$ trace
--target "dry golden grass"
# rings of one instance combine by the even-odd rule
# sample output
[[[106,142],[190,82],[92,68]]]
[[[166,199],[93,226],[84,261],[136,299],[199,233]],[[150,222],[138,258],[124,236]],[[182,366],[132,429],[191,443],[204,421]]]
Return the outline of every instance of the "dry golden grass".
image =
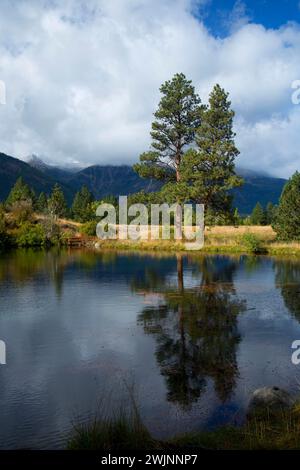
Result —
[[[82,226],[82,223],[74,221],[75,220],[66,219],[62,218],[58,218],[57,221],[57,223],[61,226],[63,226],[68,225],[78,229]],[[35,220],[40,221],[44,220],[48,217],[46,215],[42,214],[34,214],[34,216]]]
[[[234,236],[241,235],[245,233],[252,233],[257,235],[257,236],[261,235],[264,239],[266,238],[275,238],[275,233],[271,226],[214,226],[205,228],[205,233],[216,235],[220,234],[223,236],[227,235],[230,236]]]
[[[246,233],[250,233],[254,235],[264,243],[268,244],[274,241],[276,237],[276,235],[271,226],[241,226],[237,227],[233,226],[216,226],[212,227],[206,227],[205,232],[205,243],[211,246],[236,246],[240,244],[241,237]]]
[[[283,249],[287,247],[287,246],[292,249],[300,250],[300,243],[298,242],[274,242],[272,245],[273,248],[278,249]]]
[[[241,253],[247,251],[243,245],[242,236],[249,233],[254,235],[260,240],[261,244],[265,249],[265,252],[271,255],[300,255],[300,243],[294,242],[276,242],[276,234],[271,226],[235,226],[214,226],[205,228],[205,241],[203,249],[198,252],[211,253],[217,252],[228,253]],[[150,234],[148,239],[138,240],[135,241],[130,239],[124,240],[118,239],[99,241],[95,235],[94,239],[95,243],[98,242],[100,249],[115,250],[123,250],[163,252],[173,251],[174,252],[186,251],[184,240],[180,241],[173,240],[174,229],[172,226],[171,231],[171,240],[165,240],[161,239],[156,240],[152,240]],[[82,224],[72,220],[60,219],[58,221],[64,231],[67,228],[71,230],[80,237],[80,228]],[[120,227],[117,224],[117,231]]]

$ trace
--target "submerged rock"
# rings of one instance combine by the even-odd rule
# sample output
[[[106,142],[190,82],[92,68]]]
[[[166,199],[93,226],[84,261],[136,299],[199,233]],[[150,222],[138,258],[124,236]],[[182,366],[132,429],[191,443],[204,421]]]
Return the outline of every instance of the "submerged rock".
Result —
[[[269,413],[276,413],[281,411],[290,409],[294,404],[294,400],[290,394],[286,391],[275,386],[273,387],[265,387],[255,390],[253,393],[248,406],[247,416],[250,417],[255,415],[259,415]]]

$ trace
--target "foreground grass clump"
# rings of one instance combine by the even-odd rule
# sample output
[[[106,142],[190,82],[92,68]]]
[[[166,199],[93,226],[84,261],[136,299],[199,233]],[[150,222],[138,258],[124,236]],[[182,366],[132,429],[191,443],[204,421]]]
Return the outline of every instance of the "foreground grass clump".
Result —
[[[127,450],[165,450],[180,451],[188,448],[212,450],[277,450],[300,449],[300,405],[295,405],[291,410],[285,411],[281,410],[276,414],[268,414],[255,417],[250,419],[241,427],[228,426],[219,428],[213,431],[188,433],[166,441],[159,441],[152,438],[149,432],[142,423],[138,415],[121,412],[111,418],[96,420],[88,425],[75,428],[74,434],[67,447],[72,450],[83,449],[108,451]]]
[[[112,450],[117,451],[121,450],[148,449],[159,449],[159,443],[153,439],[141,420],[137,412],[130,412],[128,413],[121,409],[118,413],[116,413],[111,417],[107,417],[103,416],[95,420],[88,424],[75,427],[73,436],[69,442],[68,447],[69,450],[80,450],[80,449],[105,451]]]

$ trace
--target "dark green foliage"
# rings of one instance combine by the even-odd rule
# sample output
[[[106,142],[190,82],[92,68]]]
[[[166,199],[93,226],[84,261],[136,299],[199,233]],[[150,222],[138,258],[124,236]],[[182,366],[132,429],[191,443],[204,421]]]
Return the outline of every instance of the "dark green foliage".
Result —
[[[205,212],[205,222],[206,226],[220,226],[231,225],[235,223],[234,216],[230,209],[231,209],[229,205],[227,209],[228,210],[215,210],[209,207],[208,208]]]
[[[182,180],[185,184],[191,200],[204,204],[206,209],[210,209],[217,213],[221,213],[230,212],[232,198],[229,194],[229,191],[242,184],[242,179],[235,174],[235,158],[240,154],[234,143],[235,134],[232,129],[233,123],[234,112],[231,108],[231,103],[228,99],[228,94],[218,85],[215,86],[209,97],[209,105],[207,109],[203,111],[201,123],[196,133],[196,148],[188,150],[183,159],[181,168]]]
[[[160,204],[166,201],[163,190],[162,191],[147,193],[143,191],[138,192],[128,196],[128,207],[133,204],[140,203],[144,204],[147,207],[149,215],[151,212],[151,204]]]
[[[240,242],[243,247],[247,248],[245,249],[251,253],[256,254],[262,253],[266,250],[263,249],[261,241],[255,234],[251,233],[245,233],[241,238]]]
[[[235,226],[238,226],[243,224],[243,218],[241,217],[237,208],[235,208],[233,215],[233,222]]]
[[[254,208],[251,214],[250,219],[252,225],[265,225],[266,223],[266,214],[263,208],[259,202],[258,202]]]
[[[0,204],[0,249],[7,245],[9,242],[9,236],[7,230],[7,225],[4,208],[2,204]]]
[[[44,192],[41,192],[37,200],[35,209],[36,207],[37,212],[41,213],[45,213],[46,212],[48,207],[48,203],[47,198]]]
[[[93,220],[91,221],[86,222],[81,226],[80,231],[81,233],[88,236],[94,237],[96,236],[96,232],[97,222]]]
[[[279,258],[274,261],[274,267],[276,275],[276,286],[281,290],[281,294],[285,305],[288,311],[297,318],[298,321],[300,321],[300,297],[299,293],[300,277],[300,265],[299,260],[295,259],[285,259],[283,260]]]
[[[111,204],[112,205],[116,208],[118,205],[118,198],[116,196],[112,195],[107,195],[101,198],[101,203]]]
[[[65,198],[60,186],[61,185],[55,184],[52,191],[51,195],[48,200],[48,208],[49,212],[53,217],[57,218],[61,218],[66,216],[67,212],[67,206]]]
[[[275,222],[277,210],[277,206],[276,206],[271,202],[269,202],[266,207],[265,214],[265,221],[267,225],[272,225],[273,222]]]
[[[263,208],[259,201],[257,202],[250,216],[250,223],[253,225],[270,225],[275,221],[277,210],[277,206],[276,206],[271,202],[268,203],[265,210]]]
[[[288,241],[293,240],[300,241],[300,173],[296,172],[288,181],[283,190],[280,200],[275,222],[273,223],[273,227],[276,232],[279,239]]]
[[[45,232],[43,228],[40,224],[32,224],[28,221],[22,223],[19,228],[16,234],[16,242],[19,247],[32,247],[36,246],[38,247],[46,245],[46,237]]]
[[[180,180],[180,166],[185,149],[194,141],[195,132],[200,124],[201,113],[204,107],[200,105],[200,99],[193,87],[191,81],[187,80],[184,74],[176,74],[171,80],[164,83],[160,89],[162,97],[157,110],[154,115],[156,120],[152,123],[151,138],[152,136],[151,150],[140,155],[140,164],[134,165],[134,170],[141,176],[145,178],[152,178],[166,182],[172,181],[178,183]],[[178,200],[178,194],[174,194],[176,200]]]
[[[72,212],[73,218],[79,222],[86,222],[94,217],[94,213],[91,205],[94,200],[94,196],[92,194],[86,186],[82,186],[82,188],[75,195],[72,206]]]
[[[6,201],[6,205],[10,206],[15,203],[17,203],[23,201],[29,201],[34,202],[35,196],[33,190],[24,182],[22,177],[19,177],[16,182],[12,188]]]
[[[80,222],[86,222],[90,220],[94,217],[94,213],[92,209],[91,204],[94,200],[94,198],[92,194],[86,186],[83,186],[80,191],[77,192],[74,198],[72,208],[72,212],[74,219]]]

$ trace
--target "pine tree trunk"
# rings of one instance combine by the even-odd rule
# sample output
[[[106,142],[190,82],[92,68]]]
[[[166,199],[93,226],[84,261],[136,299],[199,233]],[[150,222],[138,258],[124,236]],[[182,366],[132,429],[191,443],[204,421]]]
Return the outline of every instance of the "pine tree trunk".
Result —
[[[175,218],[175,239],[182,239],[182,209],[180,204],[177,200],[176,202],[177,204]],[[180,157],[176,157],[176,183],[180,183],[180,174],[179,169],[180,161]]]

